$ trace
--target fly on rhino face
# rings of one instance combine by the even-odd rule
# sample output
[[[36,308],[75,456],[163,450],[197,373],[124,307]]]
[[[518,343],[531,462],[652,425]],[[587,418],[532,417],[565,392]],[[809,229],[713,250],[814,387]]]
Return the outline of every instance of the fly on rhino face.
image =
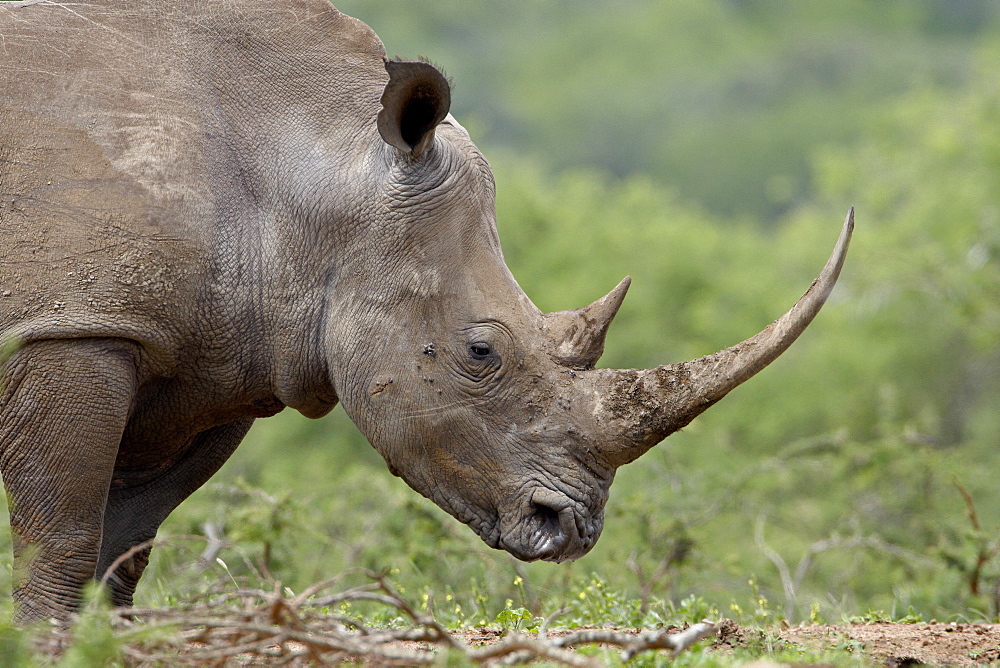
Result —
[[[496,230],[493,181],[488,164],[449,110],[451,95],[446,77],[428,63],[390,61],[373,31],[320,0],[169,0],[80,0],[67,12],[56,3],[0,2],[4,54],[0,67],[0,198],[0,295],[0,344],[18,342],[0,369],[0,470],[11,502],[18,620],[65,618],[78,606],[84,584],[107,573],[110,596],[117,605],[128,605],[150,555],[148,544],[169,512],[213,475],[238,445],[254,420],[290,407],[311,418],[326,414],[339,402],[394,472],[487,541],[523,560],[561,561],[581,557],[597,542],[613,473],[691,420],[780,355],[810,323],[834,287],[851,238],[851,215],[820,277],[786,315],[746,341],[701,359],[649,369],[596,369],[608,329],[629,287],[629,278],[588,307],[543,314],[521,290],[503,261]]]

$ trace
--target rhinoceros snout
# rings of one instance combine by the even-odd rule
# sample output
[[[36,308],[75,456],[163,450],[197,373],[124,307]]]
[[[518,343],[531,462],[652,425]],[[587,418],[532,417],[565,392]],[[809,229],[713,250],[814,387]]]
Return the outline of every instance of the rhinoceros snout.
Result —
[[[520,520],[500,537],[500,546],[514,556],[524,561],[546,560],[560,562],[581,557],[591,549],[600,533],[602,523],[600,518],[591,517],[589,513],[581,513],[571,499],[557,492],[541,489],[533,494]]]

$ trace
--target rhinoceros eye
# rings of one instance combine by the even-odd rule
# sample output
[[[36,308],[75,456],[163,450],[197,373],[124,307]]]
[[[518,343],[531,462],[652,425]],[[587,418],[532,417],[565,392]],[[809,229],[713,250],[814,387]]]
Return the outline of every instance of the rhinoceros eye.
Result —
[[[470,354],[474,359],[483,360],[491,356],[492,350],[488,344],[484,342],[474,342],[469,347]]]

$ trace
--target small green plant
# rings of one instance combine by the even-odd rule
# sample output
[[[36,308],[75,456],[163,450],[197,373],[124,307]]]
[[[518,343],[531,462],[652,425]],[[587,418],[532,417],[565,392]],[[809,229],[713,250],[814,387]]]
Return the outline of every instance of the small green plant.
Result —
[[[965,582],[970,604],[988,604],[992,609],[995,617],[1000,615],[1000,595],[990,591],[989,583],[1000,580],[1000,569],[997,562],[997,556],[1000,552],[1000,538],[996,537],[995,531],[983,527],[972,495],[960,481],[957,476],[952,476],[952,483],[961,496],[966,508],[966,515],[969,521],[969,527],[964,530],[948,526],[947,542],[939,548],[940,557],[947,567],[959,573]]]
[[[607,582],[594,573],[586,583],[571,590],[566,607],[567,611],[561,622],[571,628],[596,625],[632,626],[637,624],[637,620],[644,616],[641,610],[641,603],[637,600],[630,600],[624,595],[608,586]]]
[[[112,623],[112,608],[103,589],[95,583],[87,587],[84,592],[84,601],[71,630],[72,642],[62,657],[61,665],[67,667],[102,666],[120,664],[124,655],[125,638],[115,633]]]
[[[704,599],[703,597],[692,594],[682,599],[679,603],[675,605],[671,602],[670,607],[675,623],[696,623],[706,619],[718,619],[720,615],[718,608]]]
[[[922,613],[915,610],[912,606],[908,606],[906,614],[900,615],[896,614],[895,607],[889,614],[882,610],[869,609],[867,612],[861,615],[852,616],[847,619],[847,623],[860,624],[889,623],[902,623],[906,624],[915,623],[923,623],[926,621]]]
[[[848,617],[847,622],[853,624],[863,624],[888,623],[893,621],[892,615],[888,614],[881,610],[875,610],[869,609],[866,613]]]
[[[29,659],[31,655],[30,638],[24,629],[16,627],[10,620],[11,609],[9,605],[4,605],[0,610],[0,665],[7,666],[14,666],[29,665]]]
[[[531,612],[522,607],[516,608],[507,607],[503,610],[495,617],[494,622],[499,625],[506,631],[537,630],[538,624],[530,623],[535,619]]]
[[[294,537],[309,526],[306,520],[308,516],[303,497],[289,490],[273,496],[239,478],[231,489],[232,494],[241,500],[228,508],[227,533],[233,541],[252,544],[258,549],[257,564],[265,576],[270,577],[277,572],[289,557],[290,546],[294,544]]]
[[[894,620],[897,623],[909,624],[916,623],[924,623],[925,621],[923,614],[914,610],[913,606],[909,606],[906,614]]]
[[[865,645],[860,641],[844,635],[834,647],[833,646],[834,651],[844,651],[858,655],[862,654],[865,650]]]
[[[755,606],[751,615],[752,621],[759,624],[770,624],[784,620],[784,615],[771,607],[769,599],[762,591],[759,583],[755,577],[751,577],[748,582]]]

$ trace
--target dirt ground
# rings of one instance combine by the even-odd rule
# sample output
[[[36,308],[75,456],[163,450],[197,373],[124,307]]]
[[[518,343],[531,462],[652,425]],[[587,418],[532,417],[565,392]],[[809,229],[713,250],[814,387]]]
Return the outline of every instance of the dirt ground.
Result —
[[[841,626],[802,626],[779,629],[778,634],[784,640],[802,646],[819,648],[854,647],[861,649],[877,663],[893,666],[925,664],[961,666],[1000,662],[1000,624],[923,623],[915,624],[891,623],[873,623],[872,624]],[[726,643],[729,631],[724,627],[716,643]]]
[[[144,621],[188,629],[178,633],[143,636],[124,648],[128,666],[181,665],[195,666],[216,665],[339,665],[346,661],[374,666],[435,664],[449,661],[440,654],[449,646],[466,662],[490,665],[541,662],[550,665],[601,665],[601,659],[574,650],[593,643],[621,652],[623,657],[650,650],[667,654],[673,649],[702,653],[705,649],[689,649],[700,637],[724,662],[729,654],[734,663],[759,668],[785,668],[769,658],[776,655],[801,667],[814,662],[839,663],[857,659],[870,664],[894,667],[915,665],[968,666],[1000,663],[1000,624],[932,623],[873,623],[865,624],[744,627],[731,620],[701,623],[688,628],[638,629],[550,629],[546,635],[507,633],[491,627],[451,633],[413,613],[415,625],[389,629],[364,629],[323,612],[315,617],[295,608],[296,600],[285,598],[279,593],[259,607],[235,614],[229,605],[221,616],[202,612],[196,617],[158,608],[155,620],[147,609]],[[131,617],[122,624],[134,624]]]
[[[922,623],[916,624],[884,623],[836,625],[777,626],[767,633],[757,628],[744,628],[729,620],[724,620],[712,645],[713,650],[725,653],[738,648],[759,648],[764,641],[777,650],[783,641],[788,648],[799,647],[819,650],[828,649],[866,655],[873,664],[895,666],[927,664],[932,665],[967,666],[1000,662],[1000,624]],[[458,634],[462,640],[473,645],[490,644],[501,640],[501,632],[489,629]],[[760,661],[753,664],[759,666],[778,665]],[[560,632],[552,631],[549,636],[557,636]]]

